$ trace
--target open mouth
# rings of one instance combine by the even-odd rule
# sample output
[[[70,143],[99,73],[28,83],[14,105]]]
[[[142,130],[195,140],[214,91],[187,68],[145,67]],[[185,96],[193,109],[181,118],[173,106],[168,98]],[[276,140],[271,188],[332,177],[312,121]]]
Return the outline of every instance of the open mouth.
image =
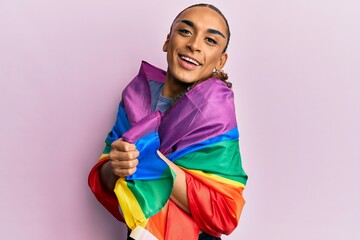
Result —
[[[189,57],[183,55],[179,55],[180,58],[185,61],[196,66],[200,66],[201,64],[195,60]]]

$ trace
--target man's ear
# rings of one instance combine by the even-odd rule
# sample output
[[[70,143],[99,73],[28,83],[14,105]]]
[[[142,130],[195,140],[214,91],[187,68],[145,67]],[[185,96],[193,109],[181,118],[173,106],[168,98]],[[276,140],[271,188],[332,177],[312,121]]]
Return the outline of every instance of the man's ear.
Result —
[[[170,36],[170,34],[167,34],[167,37],[164,43],[163,47],[163,51],[166,52],[168,51],[168,47]]]
[[[215,69],[219,71],[222,70],[223,66],[224,67],[228,57],[227,53],[225,52],[226,53],[222,53],[216,66]]]

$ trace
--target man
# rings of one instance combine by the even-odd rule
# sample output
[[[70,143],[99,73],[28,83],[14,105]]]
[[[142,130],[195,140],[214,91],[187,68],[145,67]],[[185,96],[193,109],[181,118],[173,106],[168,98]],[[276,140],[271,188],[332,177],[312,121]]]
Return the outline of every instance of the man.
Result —
[[[226,62],[228,56],[226,51],[230,36],[230,30],[226,19],[220,11],[212,5],[198,4],[185,9],[175,18],[162,49],[167,55],[168,69],[165,73],[144,62],[139,74],[124,91],[122,103],[119,108],[118,123],[109,134],[106,148],[99,162],[93,169],[89,177],[89,184],[99,201],[118,219],[126,222],[131,231],[143,226],[148,233],[159,239],[211,239],[218,239],[223,234],[230,234],[237,225],[244,202],[242,194],[247,178],[245,173],[242,169],[237,140],[238,135],[231,91],[226,85],[227,77],[220,73]],[[157,194],[159,188],[170,189],[164,199]],[[155,146],[159,157],[155,156],[151,147],[143,147],[142,143]],[[136,105],[137,113],[133,109],[134,102],[140,103],[140,107]],[[138,89],[149,89],[151,94],[146,97],[147,90]],[[186,115],[181,121],[177,121],[182,115]],[[214,76],[220,78],[223,82],[216,80]],[[159,166],[148,174],[154,166]],[[220,117],[214,112],[219,110]],[[150,191],[150,195],[142,194]]]

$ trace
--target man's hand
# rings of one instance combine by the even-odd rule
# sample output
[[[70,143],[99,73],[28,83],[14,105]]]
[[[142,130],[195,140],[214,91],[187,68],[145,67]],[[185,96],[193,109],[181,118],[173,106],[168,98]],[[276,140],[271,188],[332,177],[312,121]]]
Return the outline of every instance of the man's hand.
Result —
[[[112,143],[111,146],[111,150],[109,154],[109,161],[111,165],[113,173],[117,176],[120,177],[124,177],[132,175],[136,170],[136,166],[138,165],[138,161],[137,157],[139,156],[139,153],[136,148],[135,144],[128,143],[124,141],[120,138]]]
[[[118,139],[111,144],[111,150],[109,154],[109,161],[103,164],[100,168],[100,181],[102,185],[108,192],[112,192],[119,177],[124,177],[132,175],[136,171],[136,167],[138,164],[138,159],[139,153],[136,149],[135,145],[126,142],[121,139]]]

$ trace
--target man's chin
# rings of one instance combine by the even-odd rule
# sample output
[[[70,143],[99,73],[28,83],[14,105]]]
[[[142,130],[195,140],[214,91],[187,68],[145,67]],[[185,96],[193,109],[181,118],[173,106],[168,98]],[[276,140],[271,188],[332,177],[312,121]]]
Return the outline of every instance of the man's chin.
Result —
[[[197,81],[198,80],[198,76],[194,76],[196,75],[189,72],[185,72],[185,73],[182,71],[180,71],[173,74],[170,73],[170,78],[171,78],[176,82],[189,85]]]
[[[178,83],[184,85],[184,86],[188,86],[198,81],[196,78],[180,78],[182,77],[175,79]]]

